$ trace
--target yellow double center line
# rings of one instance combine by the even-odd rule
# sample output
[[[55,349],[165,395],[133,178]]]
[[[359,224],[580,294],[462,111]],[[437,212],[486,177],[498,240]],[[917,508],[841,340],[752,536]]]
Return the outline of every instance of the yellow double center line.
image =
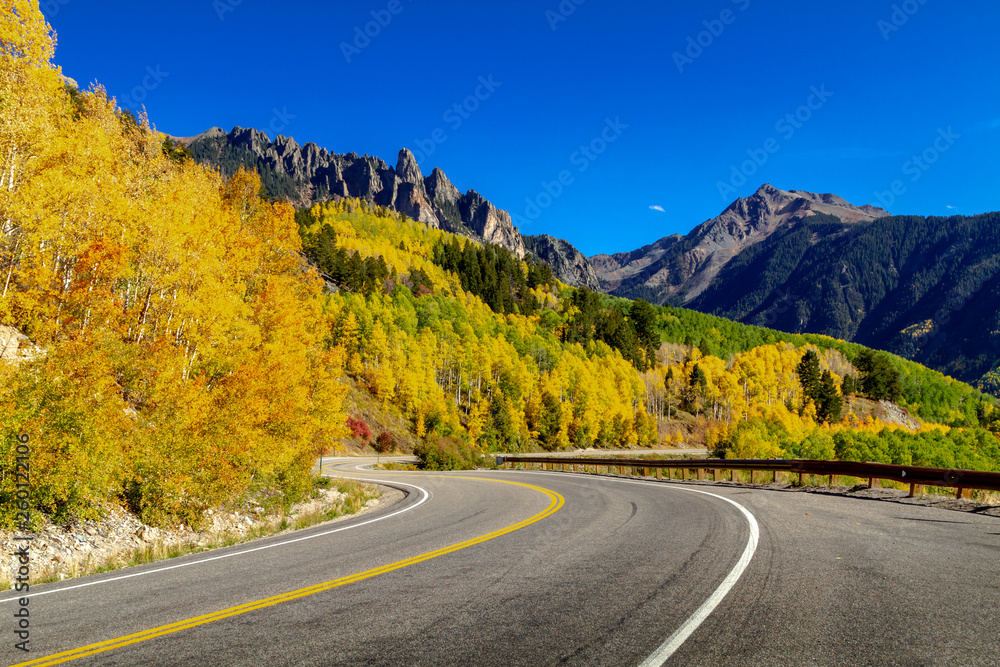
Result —
[[[11,667],[55,665],[120,648],[224,619],[292,601],[397,570],[471,547],[519,530],[542,520],[558,511],[566,500],[559,494],[539,486],[501,480],[466,477],[457,477],[461,479],[493,482],[518,486],[540,492],[552,500],[545,510],[518,523],[469,540],[377,568],[323,583],[181,621],[113,639],[17,664]]]

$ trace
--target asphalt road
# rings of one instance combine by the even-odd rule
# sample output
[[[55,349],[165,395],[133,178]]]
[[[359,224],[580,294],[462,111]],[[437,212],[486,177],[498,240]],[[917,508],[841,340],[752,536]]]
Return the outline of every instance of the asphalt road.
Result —
[[[31,588],[31,664],[132,665],[397,665],[432,664],[518,665],[637,665],[650,658],[678,665],[926,665],[997,665],[1000,648],[1000,519],[930,508],[828,496],[553,473],[505,471],[441,474],[359,472],[356,461],[326,464],[340,474],[409,485],[404,501],[356,519],[218,551],[93,577]],[[15,596],[7,592],[0,597],[3,664],[26,660],[13,649]]]

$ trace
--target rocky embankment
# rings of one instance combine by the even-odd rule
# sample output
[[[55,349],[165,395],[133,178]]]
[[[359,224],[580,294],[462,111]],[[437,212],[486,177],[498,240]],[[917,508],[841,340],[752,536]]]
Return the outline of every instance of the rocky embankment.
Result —
[[[183,524],[169,529],[156,528],[145,524],[133,514],[118,506],[107,507],[103,518],[97,521],[81,521],[68,526],[46,525],[30,544],[30,582],[35,583],[65,579],[169,557],[181,553],[196,552],[282,532],[282,521],[289,527],[343,506],[347,496],[336,489],[327,489],[317,497],[296,505],[284,516],[269,515],[258,505],[251,503],[242,511],[206,511],[206,524],[197,531]],[[16,535],[9,531],[0,531],[0,547],[8,562],[0,578],[0,585],[4,589],[11,587],[10,574],[15,552],[23,543],[15,540]],[[395,502],[402,492],[389,491],[365,501],[361,513],[370,511],[378,505]],[[341,520],[354,515],[346,515],[333,520]],[[373,488],[370,495],[377,495]]]

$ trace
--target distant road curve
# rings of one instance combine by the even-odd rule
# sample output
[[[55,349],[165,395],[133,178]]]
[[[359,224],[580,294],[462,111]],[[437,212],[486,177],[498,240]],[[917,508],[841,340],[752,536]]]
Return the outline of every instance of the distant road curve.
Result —
[[[326,466],[332,473],[409,487],[403,502],[331,528],[317,527],[292,536],[309,538],[278,547],[259,549],[288,535],[231,549],[257,551],[158,572],[163,564],[32,588],[32,659],[62,653],[61,657],[27,664],[57,664],[65,658],[88,665],[349,665],[455,664],[498,665],[639,665],[647,661],[686,665],[996,664],[1000,599],[1000,519],[856,499],[737,488],[696,487],[680,483],[527,471],[483,471],[445,474],[385,473],[362,470],[364,460],[341,460]],[[125,575],[141,575],[82,588],[70,587]],[[0,596],[0,617],[12,609],[9,594]],[[12,654],[9,643],[2,649],[7,665],[25,658]],[[114,647],[88,656],[80,647],[93,646]],[[197,556],[170,562],[171,566],[199,560]]]

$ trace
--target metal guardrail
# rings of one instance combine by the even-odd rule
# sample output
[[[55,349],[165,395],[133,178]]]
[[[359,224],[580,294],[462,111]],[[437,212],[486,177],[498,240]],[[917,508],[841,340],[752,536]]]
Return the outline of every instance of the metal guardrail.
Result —
[[[646,477],[653,471],[657,479],[662,479],[664,470],[672,477],[671,470],[680,470],[684,480],[688,479],[688,472],[693,471],[696,479],[705,480],[710,470],[714,481],[724,481],[723,471],[730,471],[730,481],[735,481],[736,471],[750,471],[750,482],[755,483],[756,473],[773,473],[772,481],[778,482],[778,473],[798,474],[800,484],[806,475],[828,476],[831,487],[837,485],[840,476],[867,479],[870,487],[874,487],[879,479],[909,484],[911,497],[922,494],[925,486],[956,488],[956,498],[969,498],[973,489],[1000,491],[1000,473],[843,461],[785,460],[727,460],[721,459],[675,460],[569,457],[524,456],[499,456],[497,460],[498,465],[539,465],[544,469],[580,471],[581,466],[583,472],[618,469],[620,475],[626,470],[642,469]]]

